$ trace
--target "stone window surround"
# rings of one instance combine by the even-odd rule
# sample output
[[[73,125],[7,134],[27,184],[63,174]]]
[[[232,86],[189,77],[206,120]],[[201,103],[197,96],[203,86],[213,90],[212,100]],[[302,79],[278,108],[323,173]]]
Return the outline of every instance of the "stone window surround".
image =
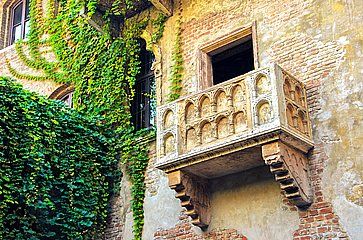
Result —
[[[216,50],[227,46],[250,35],[251,35],[252,39],[254,60],[254,67],[255,69],[259,68],[258,51],[256,28],[256,21],[248,25],[235,30],[226,35],[217,38],[213,40],[202,45],[199,50],[197,63],[198,65],[197,72],[198,86],[198,90],[203,90],[213,86],[213,82],[212,75],[213,77],[211,58],[210,53]]]

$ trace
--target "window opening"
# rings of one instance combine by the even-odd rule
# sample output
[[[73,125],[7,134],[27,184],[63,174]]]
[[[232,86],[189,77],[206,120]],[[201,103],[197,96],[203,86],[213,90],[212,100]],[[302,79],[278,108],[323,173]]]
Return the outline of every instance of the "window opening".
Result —
[[[215,85],[236,77],[244,74],[254,70],[254,58],[252,38],[251,35],[249,35],[240,40],[227,45],[210,53],[213,75],[213,84]]]
[[[73,93],[75,92],[71,91],[73,92],[68,93],[59,99],[61,101],[65,103],[68,107],[73,108]]]
[[[11,21],[12,19],[11,29],[11,33],[10,44],[12,44],[16,41],[20,39],[25,39],[29,31],[30,18],[29,9],[29,0],[24,0],[15,5],[15,6],[12,10]]]
[[[135,95],[133,100],[131,106],[132,121],[136,130],[139,130],[143,128],[149,128],[153,126],[155,121],[156,110],[155,91],[155,80],[153,72],[151,69],[154,60],[154,56],[151,51],[146,50],[146,44],[144,40],[140,40],[141,48],[140,56],[141,68],[135,84]]]

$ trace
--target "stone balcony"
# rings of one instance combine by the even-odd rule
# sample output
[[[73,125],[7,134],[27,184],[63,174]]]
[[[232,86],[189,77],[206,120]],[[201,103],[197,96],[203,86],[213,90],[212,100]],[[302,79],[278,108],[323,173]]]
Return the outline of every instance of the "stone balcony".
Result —
[[[158,156],[157,167],[163,170],[168,174],[170,187],[176,190],[177,196],[182,202],[182,206],[187,207],[187,214],[191,216],[194,224],[203,228],[207,226],[209,221],[209,213],[208,186],[208,179],[211,179],[261,166],[267,164],[279,183],[287,198],[298,207],[307,207],[311,202],[306,153],[313,147],[311,128],[306,98],[305,85],[275,64],[269,67],[261,68],[191,95],[186,96],[158,108],[157,137],[157,150]]]

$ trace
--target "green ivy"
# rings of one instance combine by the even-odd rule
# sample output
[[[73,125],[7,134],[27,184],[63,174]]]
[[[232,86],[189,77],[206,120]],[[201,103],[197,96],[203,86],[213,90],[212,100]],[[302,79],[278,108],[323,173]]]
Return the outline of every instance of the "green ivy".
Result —
[[[171,68],[171,76],[169,80],[171,84],[169,90],[170,88],[170,92],[168,96],[168,102],[173,101],[179,98],[181,93],[182,87],[182,79],[183,75],[184,67],[183,68],[184,60],[182,55],[181,42],[181,13],[182,9],[181,5],[181,1],[179,1],[179,11],[177,16],[176,25],[176,37],[173,50],[172,53],[172,58],[173,64]]]
[[[97,0],[59,0],[57,9],[53,0],[49,1],[43,17],[42,0],[30,0],[30,31],[27,41],[17,42],[16,49],[19,57],[25,65],[38,71],[40,75],[36,76],[18,73],[8,60],[7,64],[10,71],[16,78],[34,80],[52,80],[59,83],[71,84],[76,88],[73,96],[75,109],[87,115],[101,117],[106,124],[114,134],[114,138],[108,140],[113,143],[109,149],[109,154],[120,158],[125,165],[132,184],[132,208],[134,219],[134,233],[135,239],[141,239],[144,220],[143,215],[143,204],[145,192],[144,176],[148,161],[148,145],[139,143],[145,136],[154,133],[146,130],[135,132],[130,121],[130,103],[134,94],[134,84],[140,69],[139,55],[140,49],[138,38],[149,23],[156,29],[150,43],[155,44],[161,38],[166,17],[160,13],[156,19],[152,19],[148,16],[135,15],[131,20],[126,18],[127,12],[134,12],[139,0],[118,0],[114,1],[111,8],[103,16],[104,25],[102,31],[98,31],[88,23],[96,13]],[[114,17],[123,20],[119,36],[114,36],[111,22]],[[51,47],[57,61],[48,61],[43,55],[43,50],[45,46]],[[30,54],[25,54],[25,46]]]
[[[156,44],[161,38],[163,34],[165,26],[165,23],[167,19],[167,16],[162,13],[159,13],[158,17],[156,19],[152,19],[151,22],[154,29],[156,29],[156,31],[152,34],[151,39],[151,44]]]
[[[0,224],[0,239],[94,239],[101,236],[106,224],[107,209],[110,197],[120,180],[120,172],[118,168],[118,161],[109,150],[114,148],[113,144],[114,135],[109,126],[99,119],[87,116],[67,107],[62,102],[49,100],[30,92],[23,90],[21,86],[8,79],[0,77]]]

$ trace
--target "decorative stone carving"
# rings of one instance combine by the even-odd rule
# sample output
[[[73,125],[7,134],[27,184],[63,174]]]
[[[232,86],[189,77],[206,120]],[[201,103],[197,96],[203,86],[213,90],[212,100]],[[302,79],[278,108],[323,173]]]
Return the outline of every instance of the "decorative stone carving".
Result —
[[[165,150],[164,151],[165,155],[166,155],[175,151],[175,139],[173,135],[172,134],[168,134],[164,139],[165,146]]]
[[[173,126],[174,124],[174,115],[172,111],[170,110],[168,110],[165,115],[164,120],[164,129],[167,129]]]
[[[229,128],[228,119],[225,117],[220,117],[217,123],[217,138],[220,139],[227,137],[229,134]]]
[[[158,107],[158,153],[163,158],[161,162],[169,161],[173,158],[187,153],[193,149],[193,154],[207,150],[206,143],[210,146],[217,140],[221,138],[241,138],[245,135],[252,136],[262,132],[278,128],[282,125],[288,129],[293,130],[294,134],[301,135],[307,139],[311,139],[311,129],[306,101],[306,93],[305,86],[300,82],[277,66],[260,69],[194,94],[190,95],[168,104]],[[175,154],[166,156],[164,152],[165,144],[164,140],[167,133],[172,133],[176,145]],[[281,103],[278,99],[282,92],[286,102]],[[221,115],[229,119],[221,121]],[[192,147],[198,146],[197,150]],[[285,107],[285,111],[280,109]],[[285,112],[285,116],[280,115]]]
[[[237,85],[233,88],[232,95],[234,110],[236,111],[240,111],[245,109],[246,105],[246,93],[244,89],[244,88],[241,87],[241,85]]]
[[[222,112],[228,109],[228,103],[226,93],[223,91],[219,91],[217,94],[216,101],[217,113]]]
[[[297,129],[303,133],[306,134],[307,132],[306,126],[307,128],[307,126],[305,114],[303,111],[299,111],[298,113],[297,120]]]
[[[264,101],[258,105],[258,112],[257,114],[258,118],[258,122],[260,125],[265,124],[271,121],[272,117],[271,112],[271,108],[269,103]]]
[[[209,116],[211,113],[211,109],[210,100],[208,96],[204,96],[201,98],[200,105],[200,114],[202,118],[205,117]]]
[[[176,198],[180,199],[182,207],[186,207],[186,214],[191,217],[193,224],[203,229],[207,228],[210,222],[210,196],[208,182],[200,177],[197,177],[191,174],[180,171],[173,171],[175,172],[168,173],[169,185],[170,188],[176,191]]]
[[[189,128],[191,129],[187,130],[186,139],[186,143],[187,151],[189,151],[193,149],[197,144],[197,137],[196,132],[194,128]]]
[[[233,123],[235,129],[235,133],[239,133],[245,131],[247,128],[247,119],[244,113],[244,112],[241,111],[234,114]]]
[[[306,156],[302,152],[287,145],[279,141],[276,141],[262,146],[262,155],[266,164],[270,166],[270,170],[275,176],[276,181],[278,181],[288,200],[298,207],[303,208],[308,207],[312,203],[311,192],[308,175],[308,161]]]
[[[285,96],[289,98],[291,98],[290,94],[291,90],[291,86],[289,77],[287,76],[285,76],[284,81],[283,87]]]
[[[264,75],[260,75],[257,77],[256,84],[256,91],[257,95],[262,95],[270,92],[270,88],[271,88],[269,79]]]
[[[201,136],[202,144],[208,143],[212,141],[213,140],[213,136],[211,123],[207,122],[206,122],[202,124],[201,131]]]
[[[309,121],[307,121],[308,115],[308,110],[306,100],[306,90],[304,85],[293,77],[284,71],[282,72],[284,79],[283,87],[285,96],[286,111],[287,125],[293,129],[298,131],[306,136],[311,137],[311,127]]]
[[[208,214],[209,200],[202,199],[207,191],[204,179],[218,177],[260,166],[265,162],[270,168],[289,200],[301,208],[310,205],[310,191],[308,179],[307,159],[305,155],[313,145],[311,138],[311,130],[306,100],[306,90],[303,84],[276,65],[256,70],[241,76],[181,98],[173,102],[158,107],[158,127],[157,140],[158,158],[156,166],[169,174],[169,179],[174,173],[177,180],[171,181],[170,186],[177,191],[177,197],[182,200],[182,206],[187,207],[187,214],[191,216],[195,225],[205,228],[209,222]],[[190,183],[192,178],[195,184]]]
[[[295,96],[296,102],[302,106],[304,106],[304,99],[302,91],[300,87],[298,86],[296,86],[295,89]]]
[[[293,120],[295,113],[294,107],[290,104],[288,104],[286,112],[287,118],[287,122],[289,126],[294,127],[294,122]]]
[[[190,102],[188,102],[185,109],[185,119],[186,123],[189,123],[195,119],[196,115],[194,104]]]
[[[192,150],[195,155],[208,149],[207,145],[212,146],[214,142],[220,144],[217,140],[222,138],[227,140],[247,136],[252,137],[266,131],[279,128],[283,125],[297,135],[302,135],[307,139],[311,139],[311,129],[306,101],[306,91],[304,85],[276,65],[271,67],[263,68],[225,82],[167,104],[158,108],[158,152],[161,157],[160,162],[167,162],[176,157],[181,157]],[[164,152],[166,144],[165,137],[169,132],[173,135],[175,143],[174,154],[166,156]],[[285,102],[278,101],[278,96],[284,95]],[[285,116],[280,115],[285,112]]]

